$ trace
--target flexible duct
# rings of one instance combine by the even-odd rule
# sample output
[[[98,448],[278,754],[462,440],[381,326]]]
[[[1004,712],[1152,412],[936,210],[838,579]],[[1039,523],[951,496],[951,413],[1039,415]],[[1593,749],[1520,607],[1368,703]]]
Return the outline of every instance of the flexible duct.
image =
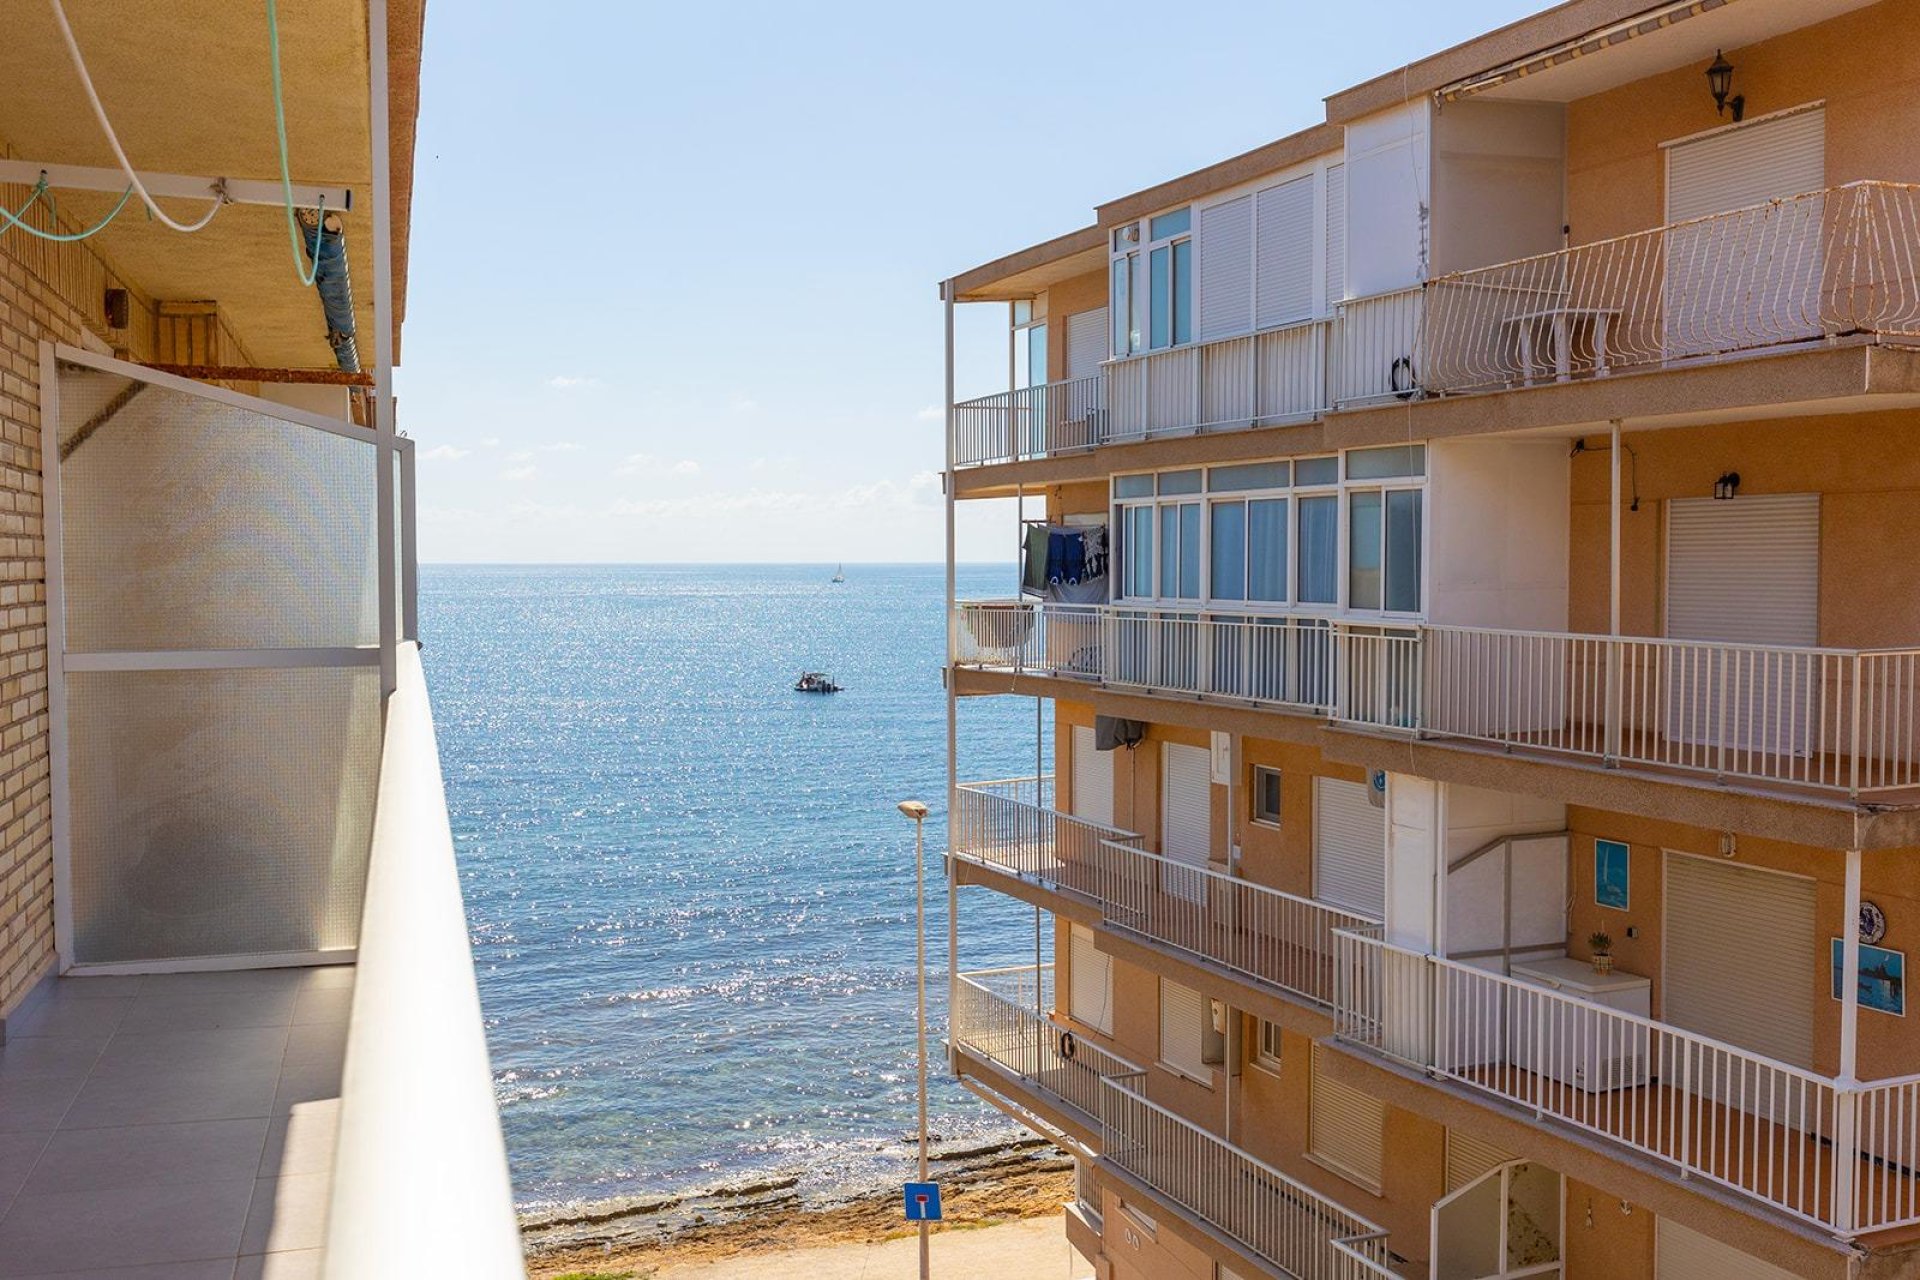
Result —
[[[314,285],[322,304],[327,328],[327,339],[340,369],[347,372],[360,372],[355,331],[355,317],[342,222],[336,214],[327,214],[323,221],[304,211],[300,220],[308,253],[315,266]]]

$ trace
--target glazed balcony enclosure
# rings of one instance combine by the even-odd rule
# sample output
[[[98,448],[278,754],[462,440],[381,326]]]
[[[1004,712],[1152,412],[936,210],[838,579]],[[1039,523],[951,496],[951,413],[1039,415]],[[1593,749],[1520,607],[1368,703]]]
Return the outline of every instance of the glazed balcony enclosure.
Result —
[[[1007,601],[961,603],[953,616],[953,661],[957,666],[1045,675],[1148,695],[1267,706],[1365,730],[1484,743],[1498,748],[1857,797],[1895,798],[1920,786],[1920,649],[1867,650],[1732,644],[1650,637],[1618,637],[1344,619],[1297,613],[1238,614]]]
[[[1043,993],[1051,986],[1051,966],[1043,966],[1038,978],[1031,967],[959,975],[949,1036],[964,1073],[996,1093],[1039,1103],[1094,1138],[1098,1164],[1123,1182],[1141,1186],[1225,1236],[1250,1257],[1292,1276],[1361,1280],[1399,1276],[1386,1249],[1386,1233],[1373,1223],[1147,1096],[1146,1071],[1053,1021]]]

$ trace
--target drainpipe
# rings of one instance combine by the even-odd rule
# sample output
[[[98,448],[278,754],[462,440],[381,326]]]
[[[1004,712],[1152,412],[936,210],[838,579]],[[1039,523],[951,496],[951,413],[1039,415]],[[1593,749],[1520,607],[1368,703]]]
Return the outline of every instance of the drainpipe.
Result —
[[[327,339],[339,368],[346,372],[359,372],[361,367],[357,348],[356,327],[343,224],[337,214],[327,214],[324,221],[304,210],[298,219],[307,252],[314,265],[314,287],[321,302],[327,328]]]
[[[1858,1111],[1857,1042],[1862,850],[1850,847],[1846,853],[1842,933],[1841,1016],[1839,1050],[1839,1072],[1835,1093],[1836,1110],[1833,1152],[1836,1163],[1834,1178],[1835,1229],[1843,1238],[1851,1236],[1854,1226],[1856,1181],[1858,1170]]]
[[[1610,522],[1609,526],[1610,548],[1609,644],[1606,671],[1606,723],[1603,746],[1604,760],[1609,766],[1617,763],[1621,742],[1621,691],[1622,677],[1621,633],[1622,527],[1621,484],[1622,420],[1613,418],[1610,423],[1610,481],[1609,494]]]

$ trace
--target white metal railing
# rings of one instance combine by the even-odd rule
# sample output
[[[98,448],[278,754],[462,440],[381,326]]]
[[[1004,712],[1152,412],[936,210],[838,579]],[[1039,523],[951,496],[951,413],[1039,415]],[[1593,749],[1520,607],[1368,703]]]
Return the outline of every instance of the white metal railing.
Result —
[[[1668,1163],[1687,1176],[1709,1180],[1845,1236],[1920,1222],[1920,1076],[1854,1086],[1717,1040],[1485,969],[1388,944],[1372,929],[1336,933],[1336,1036],[1531,1111],[1536,1116],[1595,1133]]]
[[[1101,1085],[1103,1159],[1238,1242],[1251,1253],[1296,1277],[1394,1277],[1397,1273],[1387,1266],[1383,1229],[1237,1147],[1144,1097],[1137,1078],[1106,1078]]]
[[[1920,332],[1920,186],[1865,180],[1428,281],[1419,382],[1427,393],[1488,390],[1549,380],[1604,376],[1617,370],[1853,335],[1911,336]]]
[[[1089,1131],[1099,1126],[1101,1082],[1107,1078],[1140,1072],[1140,1068],[1037,1011],[1032,998],[1034,967],[963,973],[956,984],[954,1005],[950,1018],[950,1035],[956,1047],[997,1066],[1035,1090],[1078,1112]],[[1050,984],[1050,976],[1041,977],[1041,985]]]
[[[1367,917],[1207,867],[1147,852],[1126,843],[1102,840],[1088,867],[1068,878],[1099,901],[1106,920],[1317,1005],[1331,1005],[1334,996],[1334,931],[1373,924]]]
[[[1139,842],[1138,835],[1065,814],[1052,807],[1050,779],[1018,779],[960,785],[956,790],[949,826],[949,842],[954,854],[1016,874],[1059,885],[1077,869],[1091,867],[1097,852],[1104,841]]]
[[[1346,301],[1339,306],[1332,392],[1335,407],[1413,398],[1423,386],[1420,350],[1425,309],[1425,293],[1419,286]]]
[[[1063,605],[1009,602],[962,602],[954,618],[955,663],[1088,679],[1110,686],[1277,706],[1368,728],[1484,741],[1504,746],[1861,795],[1920,788],[1920,649],[1857,650],[1734,644],[1650,637],[1621,637],[1341,619],[1305,614],[1236,614],[1116,605]]]
[[[1108,922],[1222,966],[1275,989],[1325,1007],[1333,1002],[1334,931],[1374,923],[1364,916],[1204,866],[1147,852],[1138,836],[1072,817],[1018,797],[1035,793],[1034,779],[960,785],[956,792],[950,842],[955,854],[1091,898]]]
[[[322,1274],[332,1280],[448,1274],[477,1277],[523,1277],[525,1268],[484,1032],[429,701],[416,643],[399,646],[396,691],[389,696],[347,1044]]]
[[[985,396],[960,403],[954,407],[954,459],[957,466],[1010,462],[1095,446],[1106,441],[1106,379],[1103,373]]]

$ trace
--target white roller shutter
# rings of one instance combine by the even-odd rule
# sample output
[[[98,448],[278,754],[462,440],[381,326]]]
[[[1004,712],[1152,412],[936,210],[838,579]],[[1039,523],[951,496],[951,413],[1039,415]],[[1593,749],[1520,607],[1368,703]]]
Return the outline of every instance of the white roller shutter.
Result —
[[[1256,192],[1256,232],[1257,326],[1267,328],[1311,317],[1315,259],[1313,234],[1314,226],[1315,176],[1311,174]]]
[[[1381,1188],[1385,1104],[1368,1094],[1322,1074],[1322,1047],[1316,1042],[1311,1055],[1309,1152],[1313,1157],[1361,1185],[1377,1191]]]
[[[1211,750],[1177,743],[1164,743],[1163,753],[1162,855],[1178,862],[1204,868],[1209,862],[1211,847]],[[1198,876],[1168,872],[1165,890],[1189,901],[1201,901],[1204,896],[1204,880]]]
[[[1667,1218],[1659,1218],[1656,1223],[1656,1241],[1655,1280],[1795,1280],[1794,1274],[1704,1235]]]
[[[1810,647],[1818,644],[1820,501],[1818,493],[1739,496],[1730,501],[1707,498],[1668,500],[1667,634],[1671,638]]]
[[[1163,977],[1159,983],[1160,1040],[1159,1059],[1165,1064],[1190,1077],[1204,1082],[1210,1080],[1210,1071],[1205,1059],[1204,1049],[1210,1014],[1207,1000],[1198,991]]]
[[[1066,320],[1067,379],[1079,379],[1096,375],[1102,362],[1107,358],[1110,338],[1107,308],[1102,307],[1069,315]]]
[[[1253,246],[1254,198],[1250,195],[1200,209],[1196,249],[1198,260],[1200,341],[1209,341],[1249,332],[1253,326]]]
[[[1446,1131],[1445,1172],[1445,1190],[1450,1193],[1470,1184],[1498,1166],[1514,1160],[1515,1156],[1462,1130],[1450,1127]]]
[[[1696,355],[1816,337],[1821,333],[1819,295],[1824,250],[1820,201],[1812,200],[1674,230],[1668,234],[1665,320],[1668,355]],[[1668,147],[1667,220],[1672,223],[1740,210],[1822,189],[1825,185],[1825,110],[1812,108]]]
[[[1326,171],[1325,286],[1328,313],[1346,294],[1346,233],[1347,205],[1346,170],[1344,164],[1331,166]]]
[[[1811,1068],[1818,967],[1822,950],[1816,932],[1815,881],[1672,852],[1665,857],[1663,1021],[1793,1065]]]
[[[1818,494],[1740,496],[1730,501],[1707,498],[1668,500],[1667,635],[1674,639],[1805,647],[1819,642],[1820,502]],[[1818,664],[1781,657],[1728,658],[1715,650],[1673,651],[1667,660],[1668,736],[1676,742],[1715,743],[1724,732],[1726,746],[1739,754],[1731,767],[1741,771],[1759,763],[1743,754],[1810,756],[1823,725],[1806,711],[1823,700]]]
[[[1073,726],[1071,738],[1072,788],[1071,807],[1072,815],[1103,826],[1113,826],[1113,773],[1111,753],[1103,753],[1096,750],[1094,729],[1088,726]]]
[[[1377,919],[1384,916],[1385,882],[1385,812],[1370,802],[1367,785],[1317,776],[1315,782],[1314,837],[1314,896],[1320,900]]]
[[[1110,957],[1095,947],[1092,932],[1081,925],[1072,925],[1070,939],[1070,1013],[1076,1020],[1105,1034],[1112,1033],[1112,962]]]

